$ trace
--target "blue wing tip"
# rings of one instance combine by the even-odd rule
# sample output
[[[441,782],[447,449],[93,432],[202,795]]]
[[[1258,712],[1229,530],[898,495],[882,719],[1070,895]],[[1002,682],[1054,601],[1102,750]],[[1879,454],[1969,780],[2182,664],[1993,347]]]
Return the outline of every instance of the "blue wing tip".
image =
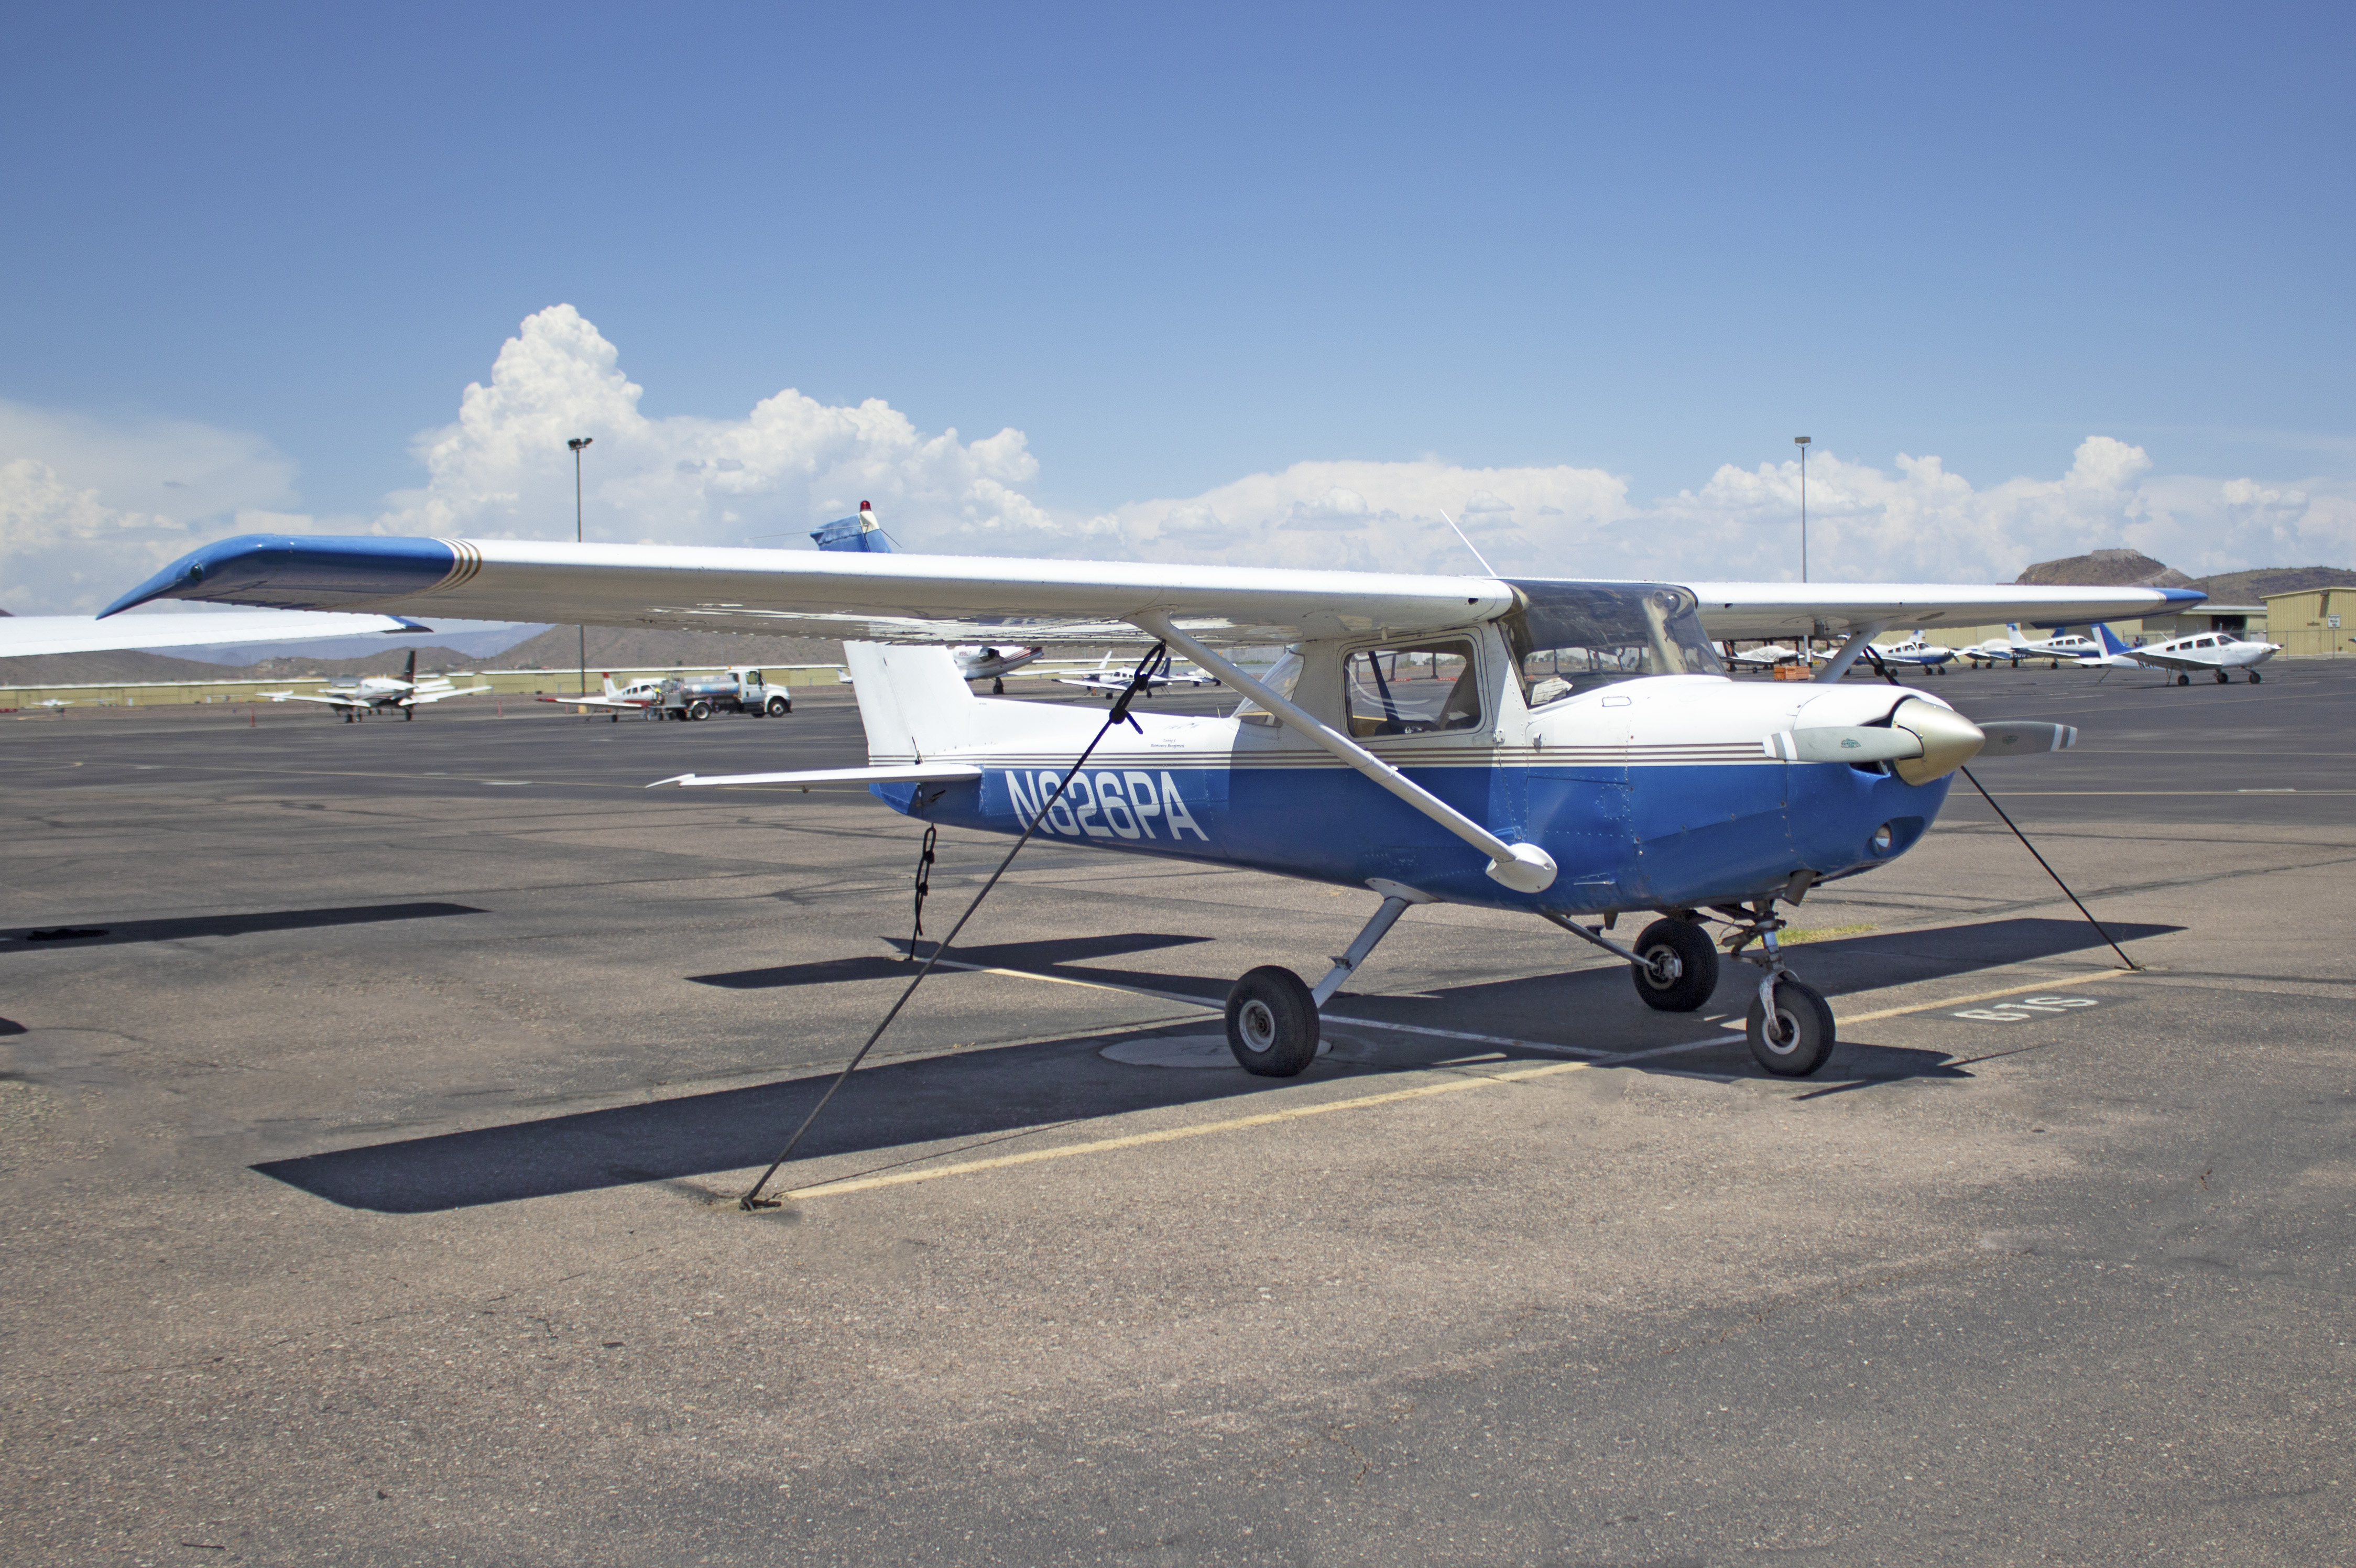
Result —
[[[456,558],[453,545],[439,540],[404,536],[307,536],[250,534],[216,541],[187,554],[108,606],[101,618],[165,597],[286,608],[354,608],[369,600],[429,589],[445,578]],[[414,630],[431,629],[412,621]]]
[[[2188,607],[2206,601],[2210,596],[2203,590],[2180,588],[2162,588],[2158,590],[2169,603]]]

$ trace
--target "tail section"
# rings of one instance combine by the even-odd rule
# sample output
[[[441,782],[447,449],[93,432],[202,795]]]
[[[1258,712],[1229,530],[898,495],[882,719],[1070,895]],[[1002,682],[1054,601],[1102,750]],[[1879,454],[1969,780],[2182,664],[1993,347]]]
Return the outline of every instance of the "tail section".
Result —
[[[2092,628],[2102,655],[2108,657],[2119,656],[2126,651],[2126,645],[2107,624],[2098,623]]]
[[[2007,623],[2008,642],[2014,647],[2028,646],[2028,640],[2022,634],[2018,623]]]
[[[403,679],[406,683],[414,686],[416,680],[416,649],[412,646],[408,651]]]
[[[981,743],[992,728],[987,705],[972,693],[948,649],[846,641],[843,650],[867,738],[870,763],[876,766],[915,761],[942,750]]]
[[[610,699],[619,694],[618,691],[610,673],[605,673],[603,678],[603,694]]]
[[[830,521],[812,532],[810,536],[821,551],[894,553],[888,536],[882,530],[868,501],[862,500],[857,515]]]

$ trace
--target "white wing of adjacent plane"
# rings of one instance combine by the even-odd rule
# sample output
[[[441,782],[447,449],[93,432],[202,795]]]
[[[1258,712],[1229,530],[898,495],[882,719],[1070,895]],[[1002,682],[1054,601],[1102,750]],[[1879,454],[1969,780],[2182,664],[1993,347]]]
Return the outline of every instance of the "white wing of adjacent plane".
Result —
[[[429,633],[433,628],[402,618],[378,614],[326,614],[306,610],[267,609],[202,615],[159,615],[107,619],[80,617],[0,617],[0,658],[133,650],[141,650],[330,638],[361,634]]]
[[[123,596],[108,614],[164,597],[299,608],[434,611],[458,617],[838,637],[878,641],[1068,643],[1136,639],[1136,618],[1162,616],[1207,645],[1259,645],[1363,634],[1411,635],[1500,618],[1515,608],[1514,585],[1496,578],[1092,562],[421,538],[249,535],[209,544]],[[1826,634],[1867,627],[2136,617],[2201,597],[2183,590],[1806,584],[1691,584],[1712,638]]]

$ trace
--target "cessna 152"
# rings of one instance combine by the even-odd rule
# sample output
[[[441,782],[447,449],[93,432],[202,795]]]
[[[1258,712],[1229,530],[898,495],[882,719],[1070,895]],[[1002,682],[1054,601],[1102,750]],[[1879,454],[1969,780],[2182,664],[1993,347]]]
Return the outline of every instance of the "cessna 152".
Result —
[[[2280,650],[2278,645],[2244,639],[2224,631],[2201,632],[2141,647],[2127,647],[2107,625],[2094,626],[2098,651],[2081,658],[2077,662],[2088,668],[2154,668],[2175,672],[2175,685],[2188,685],[2193,671],[2211,671],[2217,683],[2228,683],[2232,670],[2244,670],[2247,683],[2261,683],[2263,678],[2256,667]]]
[[[1954,771],[1993,738],[2038,751],[2067,744],[2062,725],[1972,724],[1935,696],[1900,686],[1836,684],[1866,639],[1895,624],[2143,616],[2201,596],[2169,589],[1592,582],[848,553],[410,538],[250,535],[208,544],[124,596],[113,610],[167,597],[287,607],[437,609],[455,616],[843,637],[872,760],[868,768],[663,780],[686,785],[861,781],[894,810],[934,822],[1268,871],[1376,893],[1380,908],[1315,987],[1278,965],[1245,973],[1226,1001],[1227,1040],[1253,1072],[1290,1077],[1314,1058],[1321,1009],[1409,907],[1446,900],[1528,913],[1627,961],[1644,1003],[1665,1011],[1697,1010],[1716,990],[1720,959],[1704,921],[1729,927],[1728,950],[1760,966],[1746,1032],[1766,1070],[1796,1077],[1820,1068],[1836,1042],[1830,1007],[1783,962],[1778,909],[1817,884],[1886,865],[1919,841],[1944,802]],[[1126,714],[976,696],[945,647],[1017,627],[1028,641],[1095,646],[1146,636],[1248,699],[1229,715]],[[1710,639],[1832,634],[1847,639],[1815,682],[1740,683],[1725,679]],[[1239,670],[1218,649],[1275,644],[1289,650],[1259,678]],[[1620,914],[1655,914],[1632,944],[1606,934]]]
[[[415,706],[453,697],[487,693],[493,688],[487,684],[460,689],[444,677],[434,676],[421,682],[416,678],[416,654],[414,649],[409,650],[403,677],[372,676],[354,680],[348,678],[330,682],[323,693],[266,692],[256,693],[273,702],[298,701],[327,704],[350,723],[383,709],[398,709],[405,719],[413,719]]]

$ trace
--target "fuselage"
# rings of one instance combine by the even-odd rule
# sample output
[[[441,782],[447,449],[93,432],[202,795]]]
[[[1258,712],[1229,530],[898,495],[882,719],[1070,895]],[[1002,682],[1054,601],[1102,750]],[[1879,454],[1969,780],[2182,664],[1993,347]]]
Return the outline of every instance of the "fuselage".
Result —
[[[1141,727],[1116,726],[1051,807],[1056,785],[1103,722],[1098,713],[1007,702],[989,726],[1007,736],[982,745],[926,750],[927,761],[969,763],[983,770],[978,780],[873,786],[890,805],[930,822],[1013,833],[1039,814],[1041,837],[1105,849],[1211,862],[1355,886],[1393,882],[1451,902],[1584,913],[1731,903],[1784,888],[1797,871],[1826,880],[1888,863],[1918,840],[1945,800],[1949,779],[1909,785],[1885,767],[1786,762],[1771,754],[1770,736],[1807,725],[1881,724],[1905,698],[1938,699],[1906,688],[1749,683],[1691,674],[1621,681],[1529,711],[1510,682],[1491,691],[1494,709],[1479,730],[1367,737],[1366,747],[1442,800],[1506,839],[1537,843],[1556,860],[1559,874],[1543,893],[1520,894],[1484,875],[1485,858],[1429,819],[1286,729],[1248,718],[1134,714]]]

